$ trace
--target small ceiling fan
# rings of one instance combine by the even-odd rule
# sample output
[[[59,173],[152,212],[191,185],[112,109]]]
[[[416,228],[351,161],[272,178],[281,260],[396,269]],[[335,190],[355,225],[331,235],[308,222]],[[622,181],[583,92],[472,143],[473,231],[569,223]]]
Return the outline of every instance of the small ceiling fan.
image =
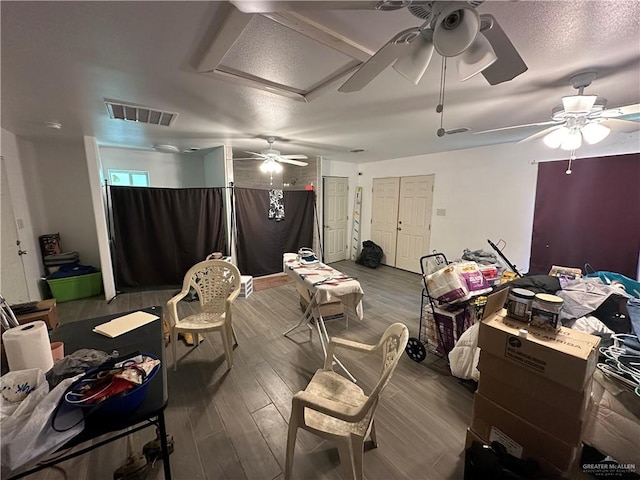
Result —
[[[485,0],[470,0],[468,1],[434,1],[380,2],[384,3],[401,3],[415,16],[424,21],[423,25],[409,28],[398,33],[391,39],[356,71],[338,90],[346,93],[358,91],[368,84],[390,65],[399,73],[417,85],[430,64],[434,50],[444,58],[454,57],[460,80],[465,81],[481,72],[490,85],[494,85],[511,80],[527,70],[526,65],[505,33],[492,15],[485,14],[479,15],[475,9]]]
[[[569,151],[579,149],[583,141],[593,145],[605,139],[613,129],[618,132],[630,133],[640,129],[640,125],[637,121],[640,114],[640,104],[632,104],[608,109],[606,99],[595,95],[584,95],[584,89],[589,86],[597,76],[597,72],[586,72],[571,77],[570,81],[572,86],[578,91],[576,95],[562,97],[562,104],[553,108],[550,121],[511,126],[477,132],[473,134],[483,134],[501,131],[514,130],[536,126],[547,127],[540,131],[523,139],[519,143],[542,138],[545,144],[551,148],[561,148]]]
[[[243,158],[237,158],[234,160],[262,160],[263,162],[260,167],[261,171],[268,173],[281,172],[283,169],[281,163],[289,164],[299,166],[307,166],[308,163],[300,160],[307,160],[308,156],[301,154],[283,155],[277,150],[273,149],[273,144],[275,141],[275,137],[268,137],[267,140],[269,148],[260,152],[260,153],[248,151],[246,152],[254,156]]]

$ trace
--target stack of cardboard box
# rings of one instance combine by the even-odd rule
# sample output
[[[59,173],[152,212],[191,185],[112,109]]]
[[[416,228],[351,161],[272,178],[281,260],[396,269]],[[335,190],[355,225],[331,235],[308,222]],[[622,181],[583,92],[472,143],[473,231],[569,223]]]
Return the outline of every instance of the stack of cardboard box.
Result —
[[[581,452],[581,437],[591,405],[592,378],[596,364],[600,338],[563,327],[557,332],[538,329],[508,317],[506,311],[502,310],[483,321],[480,327],[478,345],[481,349],[479,364],[480,378],[478,390],[474,397],[473,420],[467,435],[467,446],[474,440],[486,443],[497,441],[504,445],[511,454],[519,458],[536,460],[545,473],[559,475],[572,469]]]

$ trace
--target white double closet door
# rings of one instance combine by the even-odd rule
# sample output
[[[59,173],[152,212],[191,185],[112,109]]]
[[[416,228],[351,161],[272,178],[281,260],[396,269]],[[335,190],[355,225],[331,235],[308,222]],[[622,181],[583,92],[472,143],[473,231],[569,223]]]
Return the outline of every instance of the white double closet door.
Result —
[[[372,224],[371,231],[372,241],[381,246],[384,252],[382,263],[386,265],[414,272],[421,273],[419,257],[429,253],[431,215],[432,211],[434,175],[421,176],[374,178],[373,184]]]

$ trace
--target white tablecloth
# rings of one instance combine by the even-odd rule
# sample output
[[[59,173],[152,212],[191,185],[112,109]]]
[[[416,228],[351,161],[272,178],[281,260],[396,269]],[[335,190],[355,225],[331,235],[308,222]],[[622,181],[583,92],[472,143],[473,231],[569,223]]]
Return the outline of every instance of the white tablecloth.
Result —
[[[331,267],[321,263],[303,265],[298,261],[296,253],[284,253],[283,258],[283,271],[309,291],[316,296],[318,304],[328,303],[337,299],[344,305],[354,309],[359,319],[363,318],[362,300],[364,293],[359,282]]]

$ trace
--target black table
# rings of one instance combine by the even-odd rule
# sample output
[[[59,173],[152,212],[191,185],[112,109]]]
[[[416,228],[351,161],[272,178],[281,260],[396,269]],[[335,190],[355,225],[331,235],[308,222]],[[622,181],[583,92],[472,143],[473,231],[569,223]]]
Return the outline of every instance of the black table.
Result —
[[[111,417],[101,418],[98,413],[90,417],[85,424],[85,429],[60,449],[67,449],[84,443],[106,434],[113,433],[109,438],[71,453],[40,464],[34,468],[16,475],[12,479],[20,478],[74,457],[78,456],[137,431],[157,425],[160,435],[165,479],[170,480],[171,476],[168,445],[167,447],[164,413],[168,400],[162,321],[162,307],[151,307],[141,310],[158,316],[158,319],[132,331],[112,339],[91,331],[95,326],[131,312],[120,313],[66,324],[53,331],[50,340],[64,342],[65,354],[70,354],[82,348],[92,348],[110,353],[115,349],[122,355],[135,352],[155,354],[161,361],[161,370],[150,381],[144,401],[134,412],[119,419]]]

